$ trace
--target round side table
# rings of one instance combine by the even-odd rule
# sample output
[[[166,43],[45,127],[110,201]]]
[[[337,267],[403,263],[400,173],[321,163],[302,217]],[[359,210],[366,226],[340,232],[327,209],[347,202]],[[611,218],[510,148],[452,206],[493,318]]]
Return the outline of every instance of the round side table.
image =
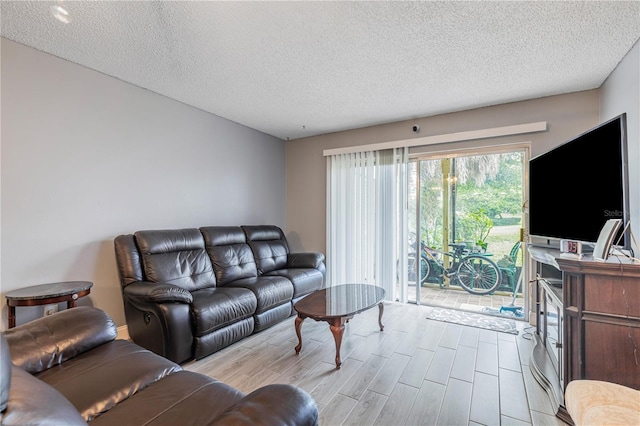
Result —
[[[88,295],[93,284],[92,282],[84,281],[70,281],[68,282],[58,282],[27,287],[8,292],[5,296],[7,301],[8,309],[8,328],[13,328],[16,324],[15,307],[20,306],[34,306],[51,304],[63,302],[67,301],[67,308],[72,308],[76,306],[76,301],[81,297]]]

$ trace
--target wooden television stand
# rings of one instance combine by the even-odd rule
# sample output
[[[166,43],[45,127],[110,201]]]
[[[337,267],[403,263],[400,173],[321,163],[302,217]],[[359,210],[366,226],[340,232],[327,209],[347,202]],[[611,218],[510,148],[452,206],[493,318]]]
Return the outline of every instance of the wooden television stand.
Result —
[[[549,394],[557,412],[557,416],[570,423],[571,419],[564,407],[564,390],[570,381],[578,379],[598,380],[616,383],[640,390],[640,263],[631,261],[625,258],[612,257],[605,262],[598,262],[589,257],[562,254],[557,250],[528,246],[529,252],[535,267],[536,275],[535,294],[536,340],[529,365],[534,376]]]

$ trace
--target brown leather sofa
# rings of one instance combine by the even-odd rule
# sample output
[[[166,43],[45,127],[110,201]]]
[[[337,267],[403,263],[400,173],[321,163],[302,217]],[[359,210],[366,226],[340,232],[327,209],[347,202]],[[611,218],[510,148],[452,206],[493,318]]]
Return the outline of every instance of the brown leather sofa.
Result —
[[[214,226],[190,229],[141,231],[116,237],[114,243],[129,335],[138,344],[177,363],[181,363],[194,358],[200,359],[254,333],[265,329],[294,314],[293,304],[306,295],[325,286],[325,272],[324,255],[320,253],[291,253],[285,236],[280,227],[265,225],[261,226]]]
[[[247,395],[219,381],[201,374],[183,370],[180,366],[129,341],[115,340],[117,331],[112,319],[101,310],[90,307],[78,307],[27,323],[4,332],[0,339],[0,369],[1,373],[0,406],[2,425],[73,425],[90,423],[100,425],[317,425],[318,413],[315,402],[305,391],[290,385],[268,385]]]

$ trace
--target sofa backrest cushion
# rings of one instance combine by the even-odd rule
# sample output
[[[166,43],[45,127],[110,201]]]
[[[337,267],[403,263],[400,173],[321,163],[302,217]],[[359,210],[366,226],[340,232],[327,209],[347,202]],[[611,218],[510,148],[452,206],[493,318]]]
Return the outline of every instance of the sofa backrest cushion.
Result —
[[[283,232],[279,227],[271,225],[261,225],[259,226],[242,226],[246,236],[247,241],[252,250],[255,259],[259,274],[263,274],[274,270],[286,268],[289,250],[287,242]]]
[[[206,252],[203,237],[199,230],[195,229],[139,231],[135,233],[136,242],[140,251],[146,281],[171,283],[189,291],[216,286],[215,276],[211,262]]]
[[[144,277],[142,266],[142,261],[139,250],[135,242],[135,237],[131,234],[117,236],[114,240],[115,254],[118,267],[118,272],[122,287],[125,287],[134,282],[143,281]]]
[[[10,349],[13,364],[32,374],[39,373],[113,340],[117,337],[117,329],[112,319],[102,310],[86,306],[82,306],[62,311],[52,316],[37,319],[7,330],[3,332]]]
[[[232,281],[257,276],[257,269],[255,260],[250,247],[246,242],[245,235],[241,227],[235,227],[214,226],[200,228],[205,241],[205,246],[214,267],[216,277],[217,285],[224,285]]]

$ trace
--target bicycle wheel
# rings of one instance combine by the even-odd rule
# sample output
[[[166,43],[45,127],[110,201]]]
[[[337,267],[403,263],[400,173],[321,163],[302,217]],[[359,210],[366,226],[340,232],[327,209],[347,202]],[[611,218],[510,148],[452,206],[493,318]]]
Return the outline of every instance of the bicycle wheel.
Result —
[[[430,272],[430,265],[427,257],[425,256],[421,256],[420,269],[420,283],[422,284],[426,282]]]
[[[475,295],[484,295],[489,294],[495,291],[499,285],[501,280],[501,273],[496,263],[487,257],[477,254],[472,254],[463,258],[460,263],[456,275],[461,286],[468,292]]]

